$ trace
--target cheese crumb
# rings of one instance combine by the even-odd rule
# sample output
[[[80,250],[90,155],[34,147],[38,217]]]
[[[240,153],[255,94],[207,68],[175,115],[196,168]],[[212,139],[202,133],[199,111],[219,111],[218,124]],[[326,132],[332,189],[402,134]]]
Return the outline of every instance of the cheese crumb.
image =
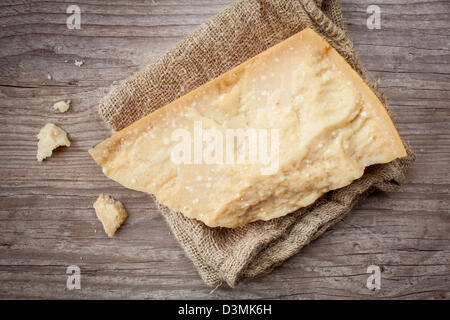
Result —
[[[78,67],[81,67],[84,63],[84,61],[80,60],[75,60],[74,64]]]
[[[37,137],[39,139],[38,143],[37,160],[40,162],[46,158],[51,156],[54,149],[60,146],[65,146],[70,147],[70,142],[65,131],[57,126],[51,123],[47,123],[40,131]]]
[[[60,101],[54,104],[53,107],[55,110],[59,110],[61,112],[66,112],[70,108],[71,100],[66,100],[68,101]]]
[[[117,230],[123,223],[126,219],[128,215],[123,205],[120,201],[114,200],[112,197],[102,194],[97,199],[93,206],[96,212],[97,217],[102,223],[105,231],[108,236],[112,237]]]

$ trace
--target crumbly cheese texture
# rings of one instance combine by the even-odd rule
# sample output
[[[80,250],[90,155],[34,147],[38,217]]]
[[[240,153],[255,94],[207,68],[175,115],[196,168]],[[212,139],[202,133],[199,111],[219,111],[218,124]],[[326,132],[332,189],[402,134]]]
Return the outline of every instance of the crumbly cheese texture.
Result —
[[[65,146],[70,147],[70,142],[65,131],[56,125],[51,123],[47,123],[40,131],[37,137],[39,140],[38,142],[37,159],[40,162],[46,158],[51,156],[53,150],[60,146]]]
[[[128,215],[123,205],[120,201],[115,200],[111,197],[106,195],[100,195],[96,201],[93,206],[96,212],[97,217],[101,221],[105,231],[108,236],[112,237],[120,226],[121,226],[126,219]]]
[[[61,112],[65,112],[69,110],[71,102],[71,100],[66,100],[68,101],[60,101],[54,104],[53,107],[55,110],[59,110]]]
[[[326,192],[346,186],[363,175],[365,167],[375,164],[385,163],[407,155],[404,146],[390,118],[382,104],[360,77],[330,45],[310,28],[293,36],[118,132],[89,151],[97,163],[102,166],[105,175],[129,188],[153,194],[160,203],[188,217],[197,219],[212,227],[238,227],[250,222],[281,217],[313,203]],[[216,129],[222,133],[229,129],[264,129],[269,137],[271,128],[277,130],[279,137],[278,164],[276,172],[263,173],[264,163],[175,163],[171,155],[178,142],[171,134],[180,127],[195,136],[196,125],[200,121],[203,129]],[[239,153],[238,143],[233,152]]]

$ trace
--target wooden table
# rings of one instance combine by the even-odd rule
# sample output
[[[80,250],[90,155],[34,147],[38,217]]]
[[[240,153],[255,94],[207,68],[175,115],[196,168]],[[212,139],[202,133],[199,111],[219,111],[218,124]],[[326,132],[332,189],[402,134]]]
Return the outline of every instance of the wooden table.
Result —
[[[269,275],[240,285],[234,289],[223,286],[213,292],[205,285],[169,230],[149,196],[128,190],[105,177],[86,151],[111,133],[98,116],[97,102],[113,87],[158,57],[210,17],[222,10],[232,0],[166,1],[121,1],[75,0],[81,9],[81,30],[68,30],[66,8],[74,2],[55,1],[24,4],[28,1],[5,0],[0,3],[0,252],[0,298],[188,298],[201,299],[224,298],[450,298],[450,174],[450,43],[448,33],[450,26],[450,3],[446,1],[410,2],[406,0],[375,1],[381,9],[381,30],[370,30],[366,27],[367,7],[374,1],[340,0],[348,30],[363,62],[385,92],[400,133],[418,155],[401,190],[394,193],[378,193],[361,202],[347,218]],[[107,193],[125,202],[130,217],[113,239],[106,237],[91,205],[100,193]],[[53,157],[41,163],[36,162],[36,134],[46,122],[54,122],[69,132],[73,146],[57,150]],[[81,290],[68,290],[66,269],[70,264],[81,267]],[[366,288],[368,265],[381,267],[381,289],[373,291]],[[63,99],[72,99],[72,109],[63,115],[52,109],[53,103]],[[74,65],[75,58],[86,62],[81,68]]]

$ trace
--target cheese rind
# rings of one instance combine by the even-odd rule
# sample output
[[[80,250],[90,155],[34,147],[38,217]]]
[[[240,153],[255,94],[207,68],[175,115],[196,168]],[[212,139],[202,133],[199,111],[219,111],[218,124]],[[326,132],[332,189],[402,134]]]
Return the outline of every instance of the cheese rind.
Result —
[[[113,199],[112,197],[102,194],[97,199],[93,206],[96,212],[97,218],[101,221],[105,231],[109,237],[112,237],[120,226],[121,226],[126,219],[128,215],[126,210],[121,202]]]
[[[331,46],[311,29],[306,29],[275,46],[116,133],[89,151],[107,176],[129,188],[154,194],[160,203],[191,218],[197,219],[212,227],[238,227],[253,221],[277,218],[309,205],[326,192],[346,186],[363,175],[366,166],[388,162],[407,155],[403,144],[390,118],[382,104],[359,76]],[[208,163],[202,162],[174,163],[172,155],[178,144],[172,133],[181,128],[195,138],[199,124],[206,129],[213,129],[225,136],[228,130],[266,130],[268,136],[275,130],[278,134],[278,150],[276,159],[278,171],[267,174],[262,173],[266,163]],[[230,149],[237,158],[239,148]],[[193,141],[192,152],[197,149]]]
[[[59,127],[51,123],[47,123],[40,131],[37,137],[40,140],[38,141],[37,160],[40,162],[46,158],[51,156],[54,149],[60,146],[65,146],[70,147],[70,142],[65,131]]]

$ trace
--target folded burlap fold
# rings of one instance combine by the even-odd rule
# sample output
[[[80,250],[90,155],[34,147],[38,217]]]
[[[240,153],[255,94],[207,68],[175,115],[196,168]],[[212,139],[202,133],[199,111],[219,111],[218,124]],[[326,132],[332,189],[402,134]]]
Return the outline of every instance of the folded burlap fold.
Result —
[[[159,59],[109,93],[100,103],[100,114],[112,129],[119,130],[157,109],[307,27],[312,28],[324,37],[349,63],[364,79],[380,98],[384,101],[368,77],[355,52],[352,44],[345,31],[341,12],[336,0],[239,0],[208,21]],[[396,189],[403,179],[407,167],[414,159],[414,155],[408,150],[408,157],[385,164],[368,167],[364,175],[347,187],[327,193],[314,204],[283,217],[265,222],[255,222],[236,229],[210,228],[198,221],[190,219],[165,207],[159,206],[172,231],[206,283],[212,286],[225,282],[233,287],[243,279],[255,277],[269,272],[279,265],[344,217],[351,209],[361,196],[377,189],[387,191]]]

